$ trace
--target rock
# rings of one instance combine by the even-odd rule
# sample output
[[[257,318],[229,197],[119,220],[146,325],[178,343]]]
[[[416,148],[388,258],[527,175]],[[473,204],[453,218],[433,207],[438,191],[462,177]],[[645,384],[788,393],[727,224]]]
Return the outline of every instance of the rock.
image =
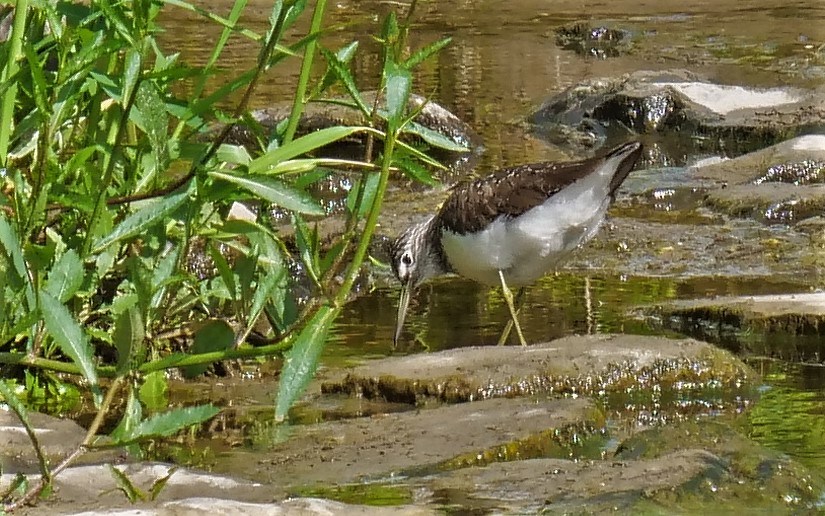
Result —
[[[39,472],[38,462],[31,442],[26,430],[14,412],[5,407],[5,411],[0,407],[0,473],[26,474]],[[85,439],[86,431],[72,420],[61,419],[35,412],[29,412],[28,417],[45,457],[53,467],[76,450]],[[111,460],[114,452],[85,455],[84,461]]]
[[[288,498],[276,503],[273,499],[287,497],[271,485],[244,481],[157,463],[145,463],[126,466],[115,466],[129,478],[133,485],[148,495],[154,483],[168,475],[168,480],[155,499],[138,500],[130,505],[124,494],[120,491],[108,466],[90,466],[69,468],[55,478],[55,495],[39,503],[37,509],[53,514],[94,516],[92,515],[192,515],[201,514],[250,515],[305,515],[350,514],[366,516],[384,514],[411,516],[435,514],[430,509],[410,505],[384,508],[347,504],[335,501],[316,498]],[[12,475],[4,475],[0,485],[6,486]]]
[[[431,131],[445,137],[456,145],[465,147],[468,153],[481,145],[481,138],[473,129],[444,107],[419,95],[412,94],[409,101],[409,112],[420,111],[414,121],[426,131]],[[322,129],[338,125],[365,126],[370,124],[360,110],[343,105],[339,102],[353,102],[348,98],[333,99],[340,103],[322,102],[313,102],[306,105],[301,117],[298,128],[298,135],[304,135]],[[291,101],[278,103],[268,108],[255,110],[250,113],[253,120],[262,127],[264,136],[271,133],[277,125],[289,117],[292,107]],[[227,143],[246,146],[253,149],[258,147],[255,134],[247,125],[239,124],[234,127],[227,138]],[[368,106],[375,104],[375,92],[363,92],[363,99]],[[366,135],[355,135],[360,143]],[[421,133],[423,139],[427,139],[426,133]],[[210,134],[220,128],[215,127]]]
[[[740,353],[746,350],[751,354],[773,357],[791,361],[822,361],[821,337],[825,332],[825,293],[802,293],[796,294],[749,296],[675,301],[659,306],[639,309],[645,314],[653,317],[669,328],[691,333],[716,342],[734,343]],[[767,335],[763,339],[743,338],[748,335]]]
[[[462,491],[467,500],[465,506],[492,509],[506,513],[577,513],[583,507],[587,507],[589,515],[631,509],[636,504],[661,492],[667,493],[724,467],[719,458],[704,450],[689,449],[649,460],[613,460],[573,461],[561,459],[535,459],[523,461],[491,464],[487,467],[454,471],[434,480],[430,487],[436,491]]]
[[[242,471],[245,476],[286,486],[299,485],[335,485],[381,478],[391,478],[424,468],[434,467],[463,455],[475,457],[487,450],[497,450],[502,445],[519,441],[549,430],[557,431],[559,435],[566,435],[565,429],[573,426],[581,432],[586,428],[598,428],[603,422],[602,416],[590,401],[584,399],[536,400],[524,399],[496,399],[379,416],[321,423],[316,425],[296,427],[297,432],[289,439],[259,452],[255,464],[250,463],[248,451],[225,453],[217,468],[227,471]]]
[[[608,139],[627,139],[628,132],[655,135],[660,165],[684,162],[684,155],[719,152],[729,156],[752,151],[797,135],[816,131],[825,126],[825,90],[802,90],[791,88],[761,89],[712,84],[687,71],[677,70],[666,72],[637,72],[618,78],[593,79],[570,88],[548,100],[528,119],[537,132],[556,142],[597,145]],[[579,135],[571,138],[571,132]]]
[[[671,385],[676,378],[701,383],[711,380],[729,384],[754,379],[754,373],[743,363],[734,357],[705,343],[689,339],[680,340],[636,335],[592,335],[566,337],[547,343],[526,347],[468,347],[428,354],[375,360],[324,380],[320,389],[326,393],[344,392],[369,398],[380,397],[393,402],[419,403],[431,399],[448,402],[459,402],[500,397],[522,396],[540,393],[573,393],[587,395],[633,388],[640,389]]]
[[[580,22],[555,29],[556,39],[556,45],[566,50],[570,50],[582,55],[600,58],[616,57],[626,52],[631,48],[627,32],[602,26],[594,27]]]
[[[688,170],[688,176],[710,189],[704,202],[712,208],[732,216],[750,217],[766,223],[793,223],[822,213],[825,208],[825,135],[805,135],[732,159],[694,166]]]

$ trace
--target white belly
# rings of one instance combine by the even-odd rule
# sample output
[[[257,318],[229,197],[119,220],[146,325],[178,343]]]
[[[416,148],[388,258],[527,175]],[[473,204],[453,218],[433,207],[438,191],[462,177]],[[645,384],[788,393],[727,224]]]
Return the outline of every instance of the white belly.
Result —
[[[609,206],[608,189],[609,180],[596,181],[598,173],[569,186],[540,205],[513,219],[500,217],[481,232],[462,235],[445,230],[442,235],[443,250],[451,266],[456,273],[480,283],[492,286],[500,284],[498,270],[502,271],[509,286],[522,286],[530,284],[554,269],[568,254],[594,236],[604,219]]]

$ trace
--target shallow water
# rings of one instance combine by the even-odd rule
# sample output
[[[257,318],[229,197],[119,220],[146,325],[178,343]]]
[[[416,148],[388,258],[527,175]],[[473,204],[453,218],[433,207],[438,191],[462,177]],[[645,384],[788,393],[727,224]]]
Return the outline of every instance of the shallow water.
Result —
[[[817,2],[720,1],[608,2],[485,1],[452,3],[442,0],[420,3],[410,42],[415,49],[449,34],[454,43],[436,59],[425,64],[416,75],[416,91],[430,95],[476,129],[486,143],[476,172],[482,175],[499,166],[564,157],[566,152],[529,135],[522,120],[547,97],[585,79],[637,71],[687,68],[715,82],[748,86],[811,86],[825,82],[825,60],[821,46],[825,40],[825,3]],[[570,270],[544,278],[528,290],[521,319],[527,341],[541,341],[578,333],[659,333],[672,331],[628,313],[628,308],[671,300],[730,295],[805,292],[816,286],[818,276],[771,273],[770,267],[753,276],[743,269],[738,275],[717,276],[713,268],[688,275],[628,276],[620,267]],[[380,288],[348,305],[332,335],[323,363],[335,366],[373,357],[424,352],[464,346],[494,344],[508,314],[500,293],[460,279],[445,279],[423,286],[417,294],[399,348],[391,346],[398,290],[392,287]],[[744,413],[744,432],[758,442],[784,452],[811,467],[825,470],[825,367],[808,355],[808,365],[751,354],[745,357],[764,377],[760,399]],[[327,24],[344,26],[325,43],[334,49],[356,38],[362,43],[352,70],[363,89],[372,89],[381,63],[370,35],[378,32],[380,19],[393,5],[384,1],[335,1],[327,15]],[[624,31],[629,44],[608,60],[563,49],[556,44],[554,29],[575,21]],[[218,31],[185,12],[169,10],[164,17],[187,30],[169,30],[161,39],[167,47],[179,49],[185,62],[202,64]],[[618,210],[623,216],[666,223],[713,224],[713,215],[692,212],[690,190],[685,205],[662,207],[661,199],[651,198],[634,212]],[[290,98],[298,67],[297,58],[270,73],[252,100],[253,109]],[[215,87],[253,64],[256,50],[240,38],[233,38]],[[244,22],[252,29],[263,30],[270,3],[251,2]],[[267,406],[271,380],[255,386],[257,395],[231,403],[252,410]],[[736,352],[738,339],[754,339],[753,335],[739,334],[734,327],[730,337],[717,343]],[[652,173],[630,187],[638,194],[664,174]],[[793,340],[781,335],[757,336],[778,345],[795,346]],[[220,12],[228,9],[229,2],[209,1],[199,5]],[[654,265],[663,255],[652,253],[644,258]],[[587,247],[579,252],[578,264],[586,260]],[[705,156],[684,156],[683,163]],[[268,411],[260,410],[260,420],[270,416]]]

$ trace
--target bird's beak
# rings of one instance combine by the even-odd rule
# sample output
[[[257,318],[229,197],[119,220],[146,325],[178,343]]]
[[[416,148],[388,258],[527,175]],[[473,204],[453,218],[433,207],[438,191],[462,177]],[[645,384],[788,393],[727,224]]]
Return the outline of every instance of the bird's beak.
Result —
[[[402,284],[401,293],[399,301],[396,325],[393,342],[394,346],[397,345],[404,323],[411,295],[414,287],[411,279]]]

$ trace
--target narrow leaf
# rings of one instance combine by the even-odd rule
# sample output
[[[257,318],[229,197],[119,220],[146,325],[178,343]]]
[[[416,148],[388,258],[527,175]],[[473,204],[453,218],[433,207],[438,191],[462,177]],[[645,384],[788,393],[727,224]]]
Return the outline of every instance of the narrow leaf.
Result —
[[[134,503],[139,500],[144,501],[148,498],[148,495],[134,485],[129,477],[114,465],[108,464],[109,470],[115,480],[116,485],[121,492],[126,496],[130,503]]]
[[[49,273],[45,289],[60,302],[65,302],[75,294],[83,282],[83,266],[79,257],[74,249],[69,249],[57,261]]]
[[[164,221],[188,200],[189,196],[188,190],[176,193],[170,194],[158,201],[148,204],[122,221],[112,232],[95,243],[93,252],[98,253],[118,241],[125,240],[144,233],[153,226]]]
[[[122,313],[115,323],[113,338],[117,353],[117,374],[121,375],[142,364],[144,358],[142,352],[145,334],[143,322],[140,313],[134,305]]]
[[[77,365],[85,379],[97,390],[98,382],[97,374],[93,360],[93,352],[87,336],[80,325],[72,316],[67,307],[45,290],[40,290],[40,297],[41,310],[47,331],[58,345],[63,353],[70,358]]]
[[[406,69],[410,70],[433,55],[437,53],[451,43],[452,39],[451,37],[447,37],[430,44],[417,51],[405,61],[404,66]]]
[[[11,286],[16,290],[25,285],[30,309],[34,308],[32,288],[22,250],[16,233],[9,223],[5,216],[0,215],[0,244],[4,249],[6,254],[11,261],[16,274],[12,275],[10,279],[12,279]]]
[[[190,426],[199,424],[210,419],[220,412],[220,409],[210,404],[176,409],[152,416],[140,422],[131,432],[124,435],[120,441],[114,444],[118,444],[150,438],[170,436]]]
[[[339,311],[326,305],[320,309],[301,332],[291,350],[286,354],[279,382],[278,393],[275,412],[275,421],[283,421],[295,400],[300,396],[315,373],[321,354],[325,347],[327,336],[330,328]]]
[[[470,151],[469,145],[458,143],[444,134],[440,133],[415,122],[410,122],[404,126],[403,132],[417,136],[427,143],[435,147],[451,152],[464,153]]]
[[[411,91],[412,77],[410,72],[390,60],[385,68],[385,73],[387,78],[386,95],[386,100],[388,115],[388,126],[395,128],[400,126],[401,120],[407,107]]]
[[[346,62],[342,60],[337,56],[328,50],[321,48],[320,51],[328,63],[328,65],[344,86],[350,96],[356,104],[358,108],[368,118],[372,110],[365,102],[360,92],[352,75],[347,67]]]
[[[251,161],[248,168],[250,174],[265,172],[275,165],[279,163],[310,152],[335,142],[356,133],[369,130],[369,128],[356,126],[349,127],[345,126],[335,126],[316,131],[296,139],[281,147],[276,148]]]
[[[280,207],[300,213],[315,215],[323,215],[325,212],[318,202],[305,192],[296,189],[284,182],[273,178],[267,177],[235,174],[235,173],[213,171],[208,173],[213,177],[233,183],[270,202]]]

